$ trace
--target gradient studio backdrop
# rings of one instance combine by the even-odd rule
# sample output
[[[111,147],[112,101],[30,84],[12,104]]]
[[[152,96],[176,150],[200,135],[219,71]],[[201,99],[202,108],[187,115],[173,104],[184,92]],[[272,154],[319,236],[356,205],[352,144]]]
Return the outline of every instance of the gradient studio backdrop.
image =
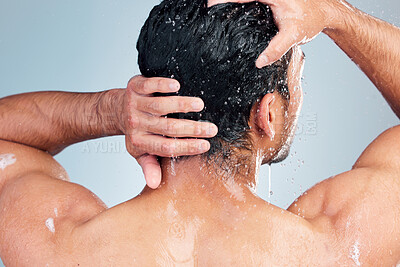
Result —
[[[40,0],[36,1],[20,0],[0,0],[0,97],[20,93],[44,90],[60,90],[82,92],[94,92],[108,89],[125,87],[130,78],[139,73],[135,45],[141,28],[151,9],[159,0],[108,1],[104,0],[68,1]],[[305,101],[291,155],[285,162],[272,166],[272,203],[284,209],[307,189],[322,180],[350,169],[360,154],[372,140],[384,130],[399,123],[397,119],[380,94],[356,66],[326,36],[322,35],[303,48],[307,56],[304,77]],[[114,137],[77,144],[67,149],[56,157],[69,173],[72,181],[81,184],[94,192],[110,207],[130,199],[138,194],[145,184],[140,167],[124,150],[124,137]],[[349,0],[353,5],[368,13],[400,26],[400,2],[388,0]],[[263,166],[260,175],[259,195],[268,200],[268,166]]]

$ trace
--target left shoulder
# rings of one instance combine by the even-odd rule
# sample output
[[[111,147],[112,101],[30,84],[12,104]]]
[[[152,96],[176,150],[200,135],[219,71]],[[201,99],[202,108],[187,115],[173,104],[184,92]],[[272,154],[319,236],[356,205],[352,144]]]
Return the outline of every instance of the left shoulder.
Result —
[[[47,259],[51,259],[63,251],[58,251],[61,245],[64,250],[68,250],[69,238],[75,227],[92,218],[106,209],[105,205],[91,192],[83,187],[69,182],[67,173],[50,155],[42,151],[10,142],[0,141],[0,241],[0,252],[6,265],[24,265],[21,259],[28,260],[32,263],[40,264]]]

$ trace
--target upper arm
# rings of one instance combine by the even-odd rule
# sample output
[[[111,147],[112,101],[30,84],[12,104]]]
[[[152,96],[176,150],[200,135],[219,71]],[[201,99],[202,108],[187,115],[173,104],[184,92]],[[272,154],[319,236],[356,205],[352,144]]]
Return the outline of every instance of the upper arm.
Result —
[[[370,144],[357,161],[352,170],[336,176],[324,181],[310,189],[306,194],[300,197],[296,205],[292,205],[289,210],[305,217],[318,231],[325,232],[329,237],[344,261],[354,264],[357,259],[362,264],[373,265],[390,264],[395,265],[400,259],[400,170],[400,127],[398,126],[386,131]]]
[[[0,140],[0,160],[2,155],[7,155],[8,162],[0,162],[0,253],[7,265],[7,260],[12,260],[14,265],[19,258],[35,257],[39,262],[55,255],[60,244],[68,251],[69,242],[68,237],[76,226],[86,221],[105,210],[105,205],[92,193],[84,187],[68,182],[68,177],[64,169],[48,154],[32,148]]]
[[[379,136],[366,148],[353,167],[353,169],[360,168],[370,168],[387,170],[400,171],[400,125],[389,129],[384,132]]]

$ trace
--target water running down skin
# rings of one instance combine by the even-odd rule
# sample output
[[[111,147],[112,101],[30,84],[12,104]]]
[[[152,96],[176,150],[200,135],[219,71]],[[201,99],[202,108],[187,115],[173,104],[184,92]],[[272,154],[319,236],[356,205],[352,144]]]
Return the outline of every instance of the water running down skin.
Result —
[[[28,109],[33,98],[42,109],[48,108],[46,99],[40,106],[42,98],[63,99],[63,111],[68,107],[71,115],[88,102],[92,105],[99,99],[99,95],[74,95],[59,93],[14,96],[0,101],[1,124],[0,129],[0,154],[14,154],[19,161],[0,171],[0,255],[7,266],[107,266],[111,265],[124,266],[195,266],[333,266],[394,266],[400,259],[399,199],[400,190],[398,158],[400,129],[396,127],[388,130],[375,140],[363,153],[351,171],[327,180],[316,186],[286,211],[268,204],[255,196],[249,185],[255,184],[258,165],[257,152],[247,155],[247,167],[231,171],[236,174],[233,183],[229,173],[215,166],[206,166],[200,157],[193,157],[188,160],[174,163],[174,176],[170,169],[170,159],[163,159],[163,184],[155,191],[147,187],[140,196],[109,210],[87,189],[68,182],[68,176],[63,169],[46,151],[58,151],[67,144],[91,138],[123,133],[118,116],[106,124],[96,120],[97,128],[83,120],[68,123],[65,131],[71,128],[87,135],[81,136],[62,135],[54,137],[53,126],[46,125],[45,120],[39,122],[40,116],[16,112],[20,104]],[[385,97],[396,113],[400,116],[400,79],[395,69],[400,61],[399,47],[400,37],[399,29],[332,1],[319,1],[331,4],[332,24],[320,26],[366,73]],[[293,90],[299,86],[303,59],[298,48],[290,66],[289,87],[293,96],[292,113],[296,113],[301,105],[301,90]],[[124,90],[116,90],[103,94],[99,110],[118,115],[120,111],[113,111],[107,103],[123,102]],[[255,149],[277,145],[271,138],[258,138]],[[21,119],[32,122],[29,135],[17,130]],[[279,103],[266,101],[263,107],[269,109],[272,115],[279,115]],[[44,222],[48,217],[54,219],[55,234],[47,229]],[[51,142],[40,142],[40,138],[28,139],[31,135],[52,138]],[[276,116],[278,121],[270,122],[275,127],[281,124],[282,116]],[[265,162],[274,156],[272,152],[264,155]],[[61,104],[57,103],[52,109],[54,115]],[[76,125],[91,127],[76,130]],[[261,123],[269,124],[261,115]],[[143,91],[140,84],[135,90]],[[56,208],[59,216],[54,218]],[[65,123],[69,117],[62,117]],[[20,210],[30,210],[21,214]]]

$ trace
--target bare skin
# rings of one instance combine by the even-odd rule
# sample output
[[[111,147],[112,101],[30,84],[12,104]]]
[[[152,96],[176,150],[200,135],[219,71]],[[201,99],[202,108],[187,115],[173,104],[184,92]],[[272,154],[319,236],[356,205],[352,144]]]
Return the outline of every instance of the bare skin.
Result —
[[[140,196],[113,208],[109,209],[87,189],[68,181],[68,176],[63,169],[46,151],[52,151],[37,144],[12,127],[1,127],[0,155],[13,155],[4,168],[0,168],[0,255],[7,266],[117,266],[353,266],[395,266],[400,260],[400,210],[399,149],[400,126],[389,129],[380,136],[364,151],[351,170],[326,180],[312,188],[286,211],[265,202],[252,193],[260,163],[272,161],[278,154],[279,148],[286,142],[302,104],[302,91],[294,89],[299,86],[303,62],[300,49],[294,47],[294,55],[288,71],[291,100],[288,109],[289,116],[284,116],[284,101],[277,93],[265,95],[253,108],[250,122],[254,147],[253,153],[238,151],[232,162],[242,162],[241,168],[227,170],[216,164],[206,164],[200,155],[175,163],[166,158],[162,161],[163,182],[157,190],[146,187]],[[400,76],[393,66],[399,59],[400,29],[372,18],[338,1],[307,1],[314,3],[324,2],[329,8],[328,16],[323,18],[319,27],[333,39],[361,68],[383,94],[395,112],[399,116]],[[114,132],[126,133],[129,123],[111,123],[99,130],[100,136]],[[134,142],[132,155],[142,150],[144,146]],[[114,91],[121,94],[121,102],[127,101],[121,91]],[[138,92],[143,90],[143,84],[136,84]],[[116,116],[118,122],[125,121]],[[304,1],[298,0],[299,7]]]
[[[147,185],[152,188],[157,188],[161,181],[161,170],[156,156],[169,157],[187,155],[196,155],[208,151],[210,146],[208,141],[193,138],[203,138],[216,136],[218,129],[214,124],[164,118],[163,115],[172,113],[200,112],[204,107],[203,100],[196,98],[175,96],[159,98],[152,97],[153,92],[170,93],[177,92],[181,86],[176,80],[161,78],[155,78],[147,79],[141,76],[135,76],[129,82],[126,89],[117,89],[96,93],[43,92],[26,94],[8,97],[0,100],[0,117],[3,123],[0,125],[1,139],[37,148],[54,156],[70,145],[83,141],[104,137],[125,134],[127,150],[138,162],[141,166],[145,175]],[[170,139],[166,137],[192,137],[185,140]]]

